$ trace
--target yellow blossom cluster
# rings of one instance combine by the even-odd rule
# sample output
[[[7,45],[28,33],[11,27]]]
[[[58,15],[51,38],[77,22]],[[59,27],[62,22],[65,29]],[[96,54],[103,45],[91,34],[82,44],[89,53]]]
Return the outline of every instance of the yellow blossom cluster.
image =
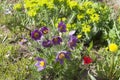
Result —
[[[20,3],[16,3],[13,8],[14,10],[18,10],[22,8],[22,5]]]
[[[82,25],[82,32],[87,33],[91,31],[91,26],[85,23],[83,24]]]
[[[37,11],[42,7],[45,5],[49,8],[53,8],[54,7],[53,0],[24,0],[24,8],[26,9],[28,16],[34,17],[34,15],[35,17],[38,12]]]
[[[58,6],[63,5],[63,3],[64,3],[68,4],[65,6],[67,6],[71,9],[72,9],[79,5],[77,0],[24,0],[24,8],[26,12],[28,15],[29,16],[33,17],[37,15],[37,13],[39,13],[41,8],[45,7],[49,9],[53,9]],[[21,9],[21,4],[15,4],[14,9],[15,10],[19,9],[20,7]],[[57,5],[55,3],[56,1],[58,1],[56,2],[61,4]]]
[[[105,14],[109,12],[106,11],[108,11],[108,7],[106,6],[100,5],[97,3],[95,3],[91,1],[84,1],[86,2],[79,3],[78,8],[79,10],[76,16],[77,19],[80,24],[81,25],[77,26],[76,25],[77,29],[82,29],[82,32],[86,33],[91,32],[91,28],[93,28],[94,24],[98,24],[103,20],[101,19],[105,19],[102,17],[105,17]]]
[[[94,3],[91,1],[87,1],[85,2],[84,2],[80,5],[79,6],[80,13],[78,13],[77,18],[79,20],[83,19],[83,17],[85,21],[86,20],[92,23],[98,23],[100,19],[100,15],[99,14],[96,10],[98,8],[100,7],[97,7],[96,9],[96,3]]]
[[[47,10],[52,11],[51,13],[55,11],[55,12],[59,11],[58,14],[59,16],[61,17],[58,17],[57,21],[54,22],[54,25],[57,26],[60,21],[65,21],[66,25],[68,31],[72,30],[79,29],[79,33],[81,34],[81,32],[87,33],[92,31],[91,30],[93,26],[94,22],[96,24],[100,22],[101,21],[103,20],[100,20],[101,15],[105,15],[104,14],[100,14],[101,12],[105,13],[103,12],[107,9],[106,5],[105,7],[100,6],[96,3],[95,3],[92,1],[85,1],[81,2],[78,0],[24,0],[23,4],[22,6],[25,8],[23,8],[26,14],[31,17],[35,17],[35,16],[39,15],[39,13],[46,9]],[[73,19],[77,19],[73,21],[75,22],[71,22],[68,21],[70,18],[71,13],[72,11],[75,12],[75,17],[73,17]],[[21,4],[15,4],[14,9],[16,10],[21,8],[21,6]],[[60,12],[66,16],[62,16],[60,15],[59,14]],[[71,19],[71,21],[72,21],[72,18]],[[70,10],[67,10],[68,9]]]
[[[70,9],[71,9],[78,6],[78,1],[74,0],[67,0],[67,4],[69,5]]]

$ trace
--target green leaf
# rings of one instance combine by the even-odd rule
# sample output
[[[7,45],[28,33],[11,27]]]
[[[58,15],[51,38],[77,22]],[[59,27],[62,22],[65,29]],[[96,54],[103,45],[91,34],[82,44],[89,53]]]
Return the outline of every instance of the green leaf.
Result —
[[[92,49],[93,45],[93,40],[92,42],[91,40],[90,45],[87,50],[90,51]]]
[[[119,79],[117,80],[120,80],[120,76]]]
[[[111,29],[109,32],[109,37],[113,39],[117,37],[116,36],[115,30]]]

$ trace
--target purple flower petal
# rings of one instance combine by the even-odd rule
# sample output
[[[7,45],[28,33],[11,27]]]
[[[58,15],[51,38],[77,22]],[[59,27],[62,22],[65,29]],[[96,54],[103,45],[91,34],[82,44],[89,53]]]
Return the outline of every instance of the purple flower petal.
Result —
[[[68,42],[68,46],[72,49],[75,49],[73,48],[77,46],[77,42],[78,40],[76,36],[70,36],[70,38]]]
[[[40,31],[43,33],[41,34],[47,34],[49,30],[48,29],[48,28],[44,26],[45,27],[42,27]]]
[[[44,60],[42,58],[36,57],[35,60],[39,61]]]
[[[37,67],[41,66],[40,65],[40,61],[39,61],[34,65]]]
[[[40,40],[42,35],[42,33],[38,30],[37,29],[31,32],[31,38],[35,40]]]
[[[74,35],[76,31],[74,30],[69,32],[69,36],[73,36]]]
[[[21,40],[19,43],[21,45],[25,44],[27,41],[28,40],[24,38],[22,39]]]
[[[62,32],[66,32],[66,25],[61,21],[58,25],[58,31]]]
[[[62,42],[62,38],[58,36],[57,37],[53,37],[52,42],[54,45],[57,45],[61,43]]]
[[[44,68],[43,67],[39,67],[38,70],[38,71],[42,71]]]
[[[66,52],[66,54],[65,58],[70,60],[70,56],[71,52]]]
[[[48,48],[46,47],[51,47],[52,45],[52,41],[48,40],[42,42],[42,46]]]
[[[60,64],[63,64],[63,60],[59,60]]]
[[[59,62],[61,63],[59,64],[63,64],[65,58],[69,60],[70,60],[70,52],[64,51],[62,51],[58,53],[56,57],[56,61]]]
[[[35,65],[38,69],[38,71],[43,71],[41,70],[45,69],[46,65],[46,61],[43,59],[38,57],[36,58],[37,62]]]

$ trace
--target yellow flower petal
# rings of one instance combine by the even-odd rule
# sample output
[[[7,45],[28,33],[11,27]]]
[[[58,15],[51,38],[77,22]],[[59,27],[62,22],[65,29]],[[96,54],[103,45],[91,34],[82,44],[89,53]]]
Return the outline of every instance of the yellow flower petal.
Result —
[[[78,37],[77,38],[79,39],[83,36],[80,34],[76,36]]]
[[[111,43],[111,45],[110,43],[108,47],[111,52],[116,52],[118,50],[118,46],[114,43]]]

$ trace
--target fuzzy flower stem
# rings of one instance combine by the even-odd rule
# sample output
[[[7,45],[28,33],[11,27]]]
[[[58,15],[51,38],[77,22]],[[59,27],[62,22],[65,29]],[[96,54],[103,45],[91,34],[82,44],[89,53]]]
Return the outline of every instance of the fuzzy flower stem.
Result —
[[[55,26],[53,20],[51,18],[51,24],[53,25],[53,29]]]
[[[71,17],[68,21],[67,24],[71,23],[71,22],[75,16],[77,14],[73,13]]]
[[[113,53],[111,59],[111,63],[110,72],[108,78],[110,78],[112,80],[114,68],[114,55]]]

